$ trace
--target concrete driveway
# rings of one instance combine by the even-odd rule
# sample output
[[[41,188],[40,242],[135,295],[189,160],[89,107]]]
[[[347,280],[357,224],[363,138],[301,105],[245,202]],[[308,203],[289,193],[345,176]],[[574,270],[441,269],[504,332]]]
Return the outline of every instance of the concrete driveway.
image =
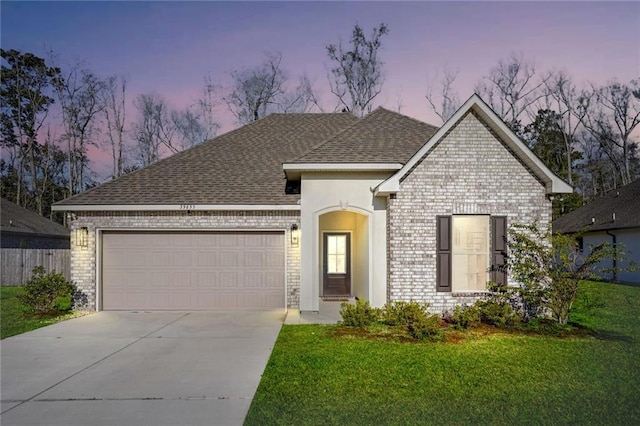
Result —
[[[285,316],[285,311],[254,312],[102,312],[60,323],[1,341],[1,425],[242,425]]]

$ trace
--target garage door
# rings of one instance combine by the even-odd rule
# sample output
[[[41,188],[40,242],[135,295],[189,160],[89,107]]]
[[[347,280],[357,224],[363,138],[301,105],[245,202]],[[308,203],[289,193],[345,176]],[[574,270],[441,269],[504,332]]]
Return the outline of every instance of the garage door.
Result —
[[[283,308],[285,301],[284,281],[285,283],[284,234],[276,232],[202,232],[197,233],[177,232],[102,232],[102,310],[200,310],[223,309],[260,309]]]

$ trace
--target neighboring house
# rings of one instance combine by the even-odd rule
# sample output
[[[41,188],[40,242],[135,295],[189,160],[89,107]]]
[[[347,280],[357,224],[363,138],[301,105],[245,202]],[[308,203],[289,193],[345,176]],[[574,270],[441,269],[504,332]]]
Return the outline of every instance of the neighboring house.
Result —
[[[601,266],[612,269],[613,273],[605,275],[604,279],[622,282],[635,283],[640,283],[640,270],[629,270],[630,261],[640,266],[640,180],[637,180],[618,189],[610,191],[603,196],[590,202],[590,203],[555,220],[553,224],[554,231],[565,233],[584,233],[578,240],[582,250],[588,251],[593,247],[605,242],[616,245],[620,248],[624,247],[626,261],[610,259]]]
[[[70,237],[70,232],[67,228],[4,199],[0,199],[0,216],[1,220],[0,233],[0,255],[1,263],[0,284],[5,285],[21,285],[30,278],[33,267],[42,265],[48,273],[53,270],[63,273],[69,279]]]
[[[506,277],[491,269],[502,262],[504,234],[511,223],[537,223],[551,225],[551,195],[572,192],[572,188],[552,173],[477,95],[472,96],[440,129],[380,107],[360,120],[348,114],[274,114],[120,178],[56,204],[54,210],[73,212],[72,230],[87,237],[86,245],[72,245],[72,276],[92,308],[110,310],[144,309],[148,310],[299,307],[303,311],[318,311],[320,298],[339,299],[358,296],[379,307],[389,300],[414,300],[430,303],[432,312],[474,301],[485,293],[487,280],[505,281]]]
[[[5,199],[0,199],[0,214],[1,218],[0,237],[0,247],[5,248],[60,249],[70,249],[70,244],[69,239],[70,231],[65,227],[41,216],[29,210],[19,206]]]

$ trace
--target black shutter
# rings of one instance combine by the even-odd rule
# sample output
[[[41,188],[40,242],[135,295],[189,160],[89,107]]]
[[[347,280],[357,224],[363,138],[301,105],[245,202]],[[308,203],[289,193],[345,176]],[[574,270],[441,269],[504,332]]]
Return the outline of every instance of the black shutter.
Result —
[[[504,216],[492,216],[491,219],[492,239],[491,258],[491,280],[500,285],[507,285],[507,275],[506,271],[503,267],[505,263],[507,246],[506,247],[507,235],[507,218]]]
[[[436,243],[437,287],[437,292],[451,292],[452,266],[451,239],[451,232],[452,220],[451,216],[437,216],[436,237]]]

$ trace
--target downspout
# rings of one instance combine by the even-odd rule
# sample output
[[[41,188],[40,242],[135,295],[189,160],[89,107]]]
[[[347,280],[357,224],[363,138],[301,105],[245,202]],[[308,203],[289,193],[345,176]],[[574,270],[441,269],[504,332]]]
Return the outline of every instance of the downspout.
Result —
[[[614,234],[610,233],[610,231],[606,229],[605,233],[610,236],[612,237],[612,244],[614,251],[612,262],[613,272],[613,282],[617,282],[618,275],[617,258],[616,254],[617,246],[617,236]]]

